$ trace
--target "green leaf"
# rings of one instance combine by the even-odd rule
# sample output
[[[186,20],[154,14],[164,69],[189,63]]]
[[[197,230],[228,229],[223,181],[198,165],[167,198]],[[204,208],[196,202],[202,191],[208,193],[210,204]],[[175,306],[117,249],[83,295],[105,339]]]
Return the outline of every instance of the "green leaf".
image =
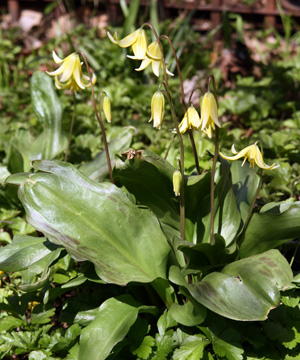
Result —
[[[243,241],[240,248],[240,255],[242,258],[261,253],[270,249],[273,249],[290,240],[299,237],[300,227],[300,202],[296,202],[292,203],[284,203],[280,204],[272,203],[261,209],[260,213],[255,213],[252,217],[246,230]]]
[[[140,346],[132,352],[133,355],[137,355],[138,358],[143,359],[147,359],[149,355],[150,355],[152,351],[152,347],[155,345],[155,341],[153,337],[151,336],[145,336]]]
[[[183,325],[188,326],[195,326],[201,324],[204,320],[206,316],[206,308],[201,305],[191,298],[189,298],[187,302],[183,305],[178,305],[180,304],[173,303],[169,311],[171,316],[175,319],[175,321]]]
[[[53,79],[45,73],[37,71],[33,75],[31,79],[31,98],[34,109],[39,119],[44,126],[44,131],[41,136],[42,154],[43,158],[52,159],[66,148],[67,144],[67,138],[62,133],[62,118],[63,108],[60,100],[56,93],[53,84]]]
[[[186,337],[183,342],[179,349],[175,349],[173,357],[172,359],[177,360],[199,360],[203,358],[203,355],[204,349],[210,342],[202,336],[200,335],[193,335]]]
[[[113,173],[115,180],[119,182],[126,187],[128,191],[134,195],[138,203],[149,207],[156,215],[162,224],[165,224],[179,230],[179,213],[178,204],[173,191],[172,175],[175,170],[168,162],[157,155],[145,150],[143,150],[137,153],[133,151],[133,158],[127,159],[126,155],[120,155],[116,161],[116,166]]]
[[[276,307],[280,304],[280,295],[279,290],[284,289],[289,286],[293,276],[289,265],[284,257],[276,250],[271,250],[265,253],[240,260],[225,266],[221,272],[215,272],[211,273],[205,277],[198,283],[185,285],[195,299],[206,307],[222,316],[236,320],[246,320],[250,321],[266,319],[270,310]]]
[[[35,312],[37,308],[38,307],[36,307],[31,315],[30,322],[30,324],[45,324],[50,322],[51,321],[51,317],[55,314],[55,308],[42,312]]]
[[[234,340],[236,340],[235,333],[231,330],[233,329],[227,329],[223,332],[221,337],[214,336],[213,344],[213,348],[216,354],[228,360],[243,360],[243,355],[244,351],[241,345],[239,344]]]
[[[233,192],[234,192],[238,208],[240,212],[243,221],[245,221],[248,215],[249,210],[253,201],[257,188],[259,184],[259,177],[256,172],[254,168],[250,167],[248,163],[246,163],[241,167],[242,161],[233,161],[230,167],[232,179]]]
[[[107,161],[106,156],[106,152],[103,150],[101,153],[97,154],[94,160],[89,163],[83,165],[79,168],[86,176],[95,181],[103,181],[105,177],[108,173]],[[110,141],[108,145],[111,163],[113,168],[115,164],[115,155],[123,150],[128,148],[131,143],[133,135],[133,130],[126,128],[121,128],[117,136]]]
[[[4,247],[0,248],[0,270],[5,271],[11,272],[20,271],[26,269],[33,264],[43,258],[58,247],[52,244],[44,238],[40,238],[23,235],[18,235],[14,237],[14,238],[12,243]]]
[[[2,318],[0,322],[0,332],[4,330],[8,331],[9,330],[14,329],[23,325],[27,325],[25,321],[20,319],[13,316],[7,316],[3,318]]]
[[[78,360],[84,360],[88,359],[99,360],[106,359],[115,345],[125,337],[129,330],[136,320],[138,313],[138,307],[127,304],[114,298],[110,298],[102,304],[93,322],[88,325],[82,332],[80,339],[80,343]]]
[[[187,239],[194,244],[201,243],[209,243],[210,235],[210,222],[211,218],[210,211],[210,173],[202,175],[188,177],[185,196],[186,208],[186,225]],[[220,174],[218,178],[215,193],[215,206],[214,233],[222,236],[225,240],[226,246],[232,243],[238,232],[241,225],[241,211],[239,206],[241,201],[233,189],[238,189],[238,185],[232,182],[230,168],[227,162],[222,160],[220,168]],[[198,202],[201,198],[201,203]]]
[[[52,242],[65,247],[72,257],[79,261],[88,260],[95,264],[97,275],[107,282],[124,285],[131,281],[150,282],[159,277],[165,278],[167,258],[170,248],[156,218],[149,210],[138,208],[128,199],[123,191],[112,184],[106,183],[98,184],[87,178],[70,164],[53,161],[34,162],[34,167],[42,172],[31,175],[28,180],[19,186],[19,196],[25,208],[28,222],[37,229],[45,234]]]

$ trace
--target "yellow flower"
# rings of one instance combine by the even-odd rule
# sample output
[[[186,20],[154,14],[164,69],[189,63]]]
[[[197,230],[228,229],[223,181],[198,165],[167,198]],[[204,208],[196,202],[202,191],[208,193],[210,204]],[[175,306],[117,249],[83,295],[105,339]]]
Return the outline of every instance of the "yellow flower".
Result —
[[[226,156],[221,153],[220,154],[221,157],[227,160],[236,160],[241,158],[244,157],[244,162],[243,160],[242,167],[247,159],[250,163],[250,167],[254,167],[254,163],[261,168],[267,170],[271,170],[276,168],[280,166],[281,165],[276,165],[275,163],[269,166],[270,165],[265,164],[261,153],[257,145],[256,141],[255,144],[249,146],[239,152],[236,151],[234,146],[233,144],[231,150],[233,154],[237,154],[235,156],[229,157]]]
[[[149,45],[148,50],[145,57],[142,62],[139,68],[135,69],[137,71],[142,71],[152,63],[152,70],[154,74],[158,77],[159,77],[159,67],[163,68],[162,62],[163,58],[163,56],[158,42],[154,41]],[[171,76],[175,75],[167,70],[166,69],[167,74]],[[137,59],[137,57],[129,57],[133,59]]]
[[[160,130],[163,119],[164,113],[165,101],[163,93],[160,91],[156,91],[152,98],[151,105],[151,117],[149,121],[150,123],[153,119],[153,127],[154,127]]]
[[[200,127],[201,123],[201,121],[198,113],[196,109],[192,106],[187,109],[187,110],[179,126],[179,130],[181,134],[185,133],[187,129],[189,129],[193,128],[197,129]],[[176,131],[174,128],[173,133],[176,133]]]
[[[145,58],[147,51],[147,40],[145,30],[139,29],[120,40],[117,39],[117,35],[116,31],[113,37],[108,31],[107,34],[108,36],[111,41],[115,44],[123,48],[128,48],[126,47],[132,46],[132,48],[135,58],[139,60],[143,60]]]
[[[111,103],[110,99],[106,94],[103,99],[103,109],[107,122],[110,123],[111,121]]]
[[[29,302],[27,308],[27,309],[32,311],[34,308],[36,306],[40,303],[36,301],[31,301],[33,302]]]
[[[55,84],[58,89],[62,90],[69,89],[73,91],[78,91],[85,88],[90,86],[89,76],[83,75],[80,61],[79,54],[73,53],[64,59],[63,60],[58,57],[53,50],[53,58],[56,63],[62,63],[62,65],[56,70],[52,72],[46,72],[48,75],[55,76]],[[95,85],[96,78],[96,74],[92,74],[92,81]],[[59,80],[58,76],[61,75]]]
[[[222,127],[221,126],[218,119],[218,110],[216,100],[214,96],[211,92],[207,92],[204,96],[202,101],[201,112],[201,124],[202,122],[201,131],[203,131],[210,139],[212,136],[212,130],[214,130],[216,124],[218,127]]]
[[[180,171],[179,170],[175,170],[175,172],[173,174],[173,190],[175,194],[175,196],[179,196],[180,194],[181,185],[182,179],[182,175]]]

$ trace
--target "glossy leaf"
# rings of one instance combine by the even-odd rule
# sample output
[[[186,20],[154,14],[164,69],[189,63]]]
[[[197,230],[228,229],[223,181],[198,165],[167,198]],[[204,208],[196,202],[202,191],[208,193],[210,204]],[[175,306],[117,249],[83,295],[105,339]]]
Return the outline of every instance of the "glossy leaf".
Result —
[[[122,340],[136,320],[138,313],[138,307],[125,303],[114,298],[110,298],[103,303],[100,308],[98,313],[95,318],[82,332],[80,339],[80,343],[78,360],[84,360],[88,359],[99,360],[103,360],[107,358],[115,344]]]
[[[39,119],[44,126],[44,131],[41,139],[41,143],[43,151],[42,154],[43,158],[50,159],[54,158],[58,154],[62,152],[67,147],[67,139],[62,133],[62,117],[63,109],[62,104],[54,88],[53,79],[43,72],[36,71],[31,78],[31,98],[34,109]]]
[[[155,214],[159,219],[162,224],[166,224],[178,230],[179,224],[179,213],[178,204],[173,191],[172,175],[175,170],[168,162],[157,155],[148,151],[143,150],[140,152],[134,152],[131,159],[129,153],[127,158],[127,154],[120,155],[116,162],[116,167],[114,170],[114,178],[128,189],[135,197],[139,204],[148,206]]]
[[[108,282],[124,285],[131,281],[150,282],[159,277],[165,278],[167,258],[170,248],[155,216],[148,210],[137,207],[128,199],[125,193],[114,185],[109,183],[98,184],[87,178],[70,164],[54,161],[38,161],[34,163],[35,169],[41,171],[35,174],[30,174],[26,182],[22,183],[19,188],[19,196],[25,208],[28,222],[37,229],[42,232],[54,243],[65,247],[72,257],[79,261],[89,260],[94,263],[98,276]]]
[[[261,209],[260,213],[255,213],[252,217],[246,230],[240,249],[240,256],[243,258],[275,248],[288,241],[299,237],[300,229],[300,202],[296,202],[292,203],[285,203],[279,204],[273,203],[269,204]]]
[[[14,238],[12,243],[0,249],[0,270],[5,271],[13,271],[11,272],[20,271],[26,269],[30,266],[46,256],[52,252],[56,247],[44,238],[33,237],[31,236],[19,235]]]
[[[218,314],[236,320],[265,320],[270,310],[276,307],[280,304],[280,295],[279,291],[288,287],[292,280],[293,275],[289,265],[284,257],[276,250],[271,250],[265,253],[240,260],[225,266],[221,272],[215,272],[211,273],[205,277],[199,283],[189,284],[186,287],[197,301]]]
[[[106,154],[104,150],[96,155],[95,159],[89,163],[82,165],[79,169],[87,176],[91,179],[95,181],[103,181],[105,177],[108,173]],[[108,145],[111,162],[112,168],[115,164],[115,155],[123,150],[128,149],[131,143],[133,134],[133,130],[126,128],[120,130],[117,137],[115,137],[110,141]]]
[[[186,215],[187,239],[194,244],[201,243],[209,243],[210,241],[210,192],[210,172],[203,175],[188,177],[186,189]],[[220,168],[220,173],[215,190],[215,210],[214,233],[222,236],[225,240],[226,245],[231,244],[238,232],[241,224],[241,217],[233,189],[230,168],[227,162],[222,161]]]

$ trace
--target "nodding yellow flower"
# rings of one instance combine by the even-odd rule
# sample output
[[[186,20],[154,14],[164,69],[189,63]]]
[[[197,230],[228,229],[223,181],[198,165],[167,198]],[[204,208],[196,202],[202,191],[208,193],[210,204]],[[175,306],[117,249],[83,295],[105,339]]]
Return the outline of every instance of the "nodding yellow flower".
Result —
[[[218,119],[218,111],[217,104],[216,100],[214,96],[211,92],[207,92],[204,96],[202,101],[201,112],[201,124],[202,122],[201,131],[203,131],[210,139],[212,136],[212,130],[214,130],[216,124],[218,127],[222,127],[221,126]]]
[[[63,60],[58,57],[53,50],[53,58],[56,63],[62,63],[62,65],[56,70],[52,72],[46,72],[48,75],[55,76],[55,84],[58,89],[63,90],[69,89],[73,91],[77,91],[84,90],[85,88],[90,86],[90,82],[89,77],[83,74],[82,71],[80,59],[78,54],[73,53],[64,59]],[[96,80],[96,76],[94,73],[92,76],[92,83],[95,84]]]
[[[137,71],[142,71],[152,63],[152,70],[154,74],[158,77],[159,77],[159,71],[160,67],[163,68],[162,62],[163,60],[163,55],[160,48],[158,41],[155,40],[155,41],[150,44],[148,48],[148,50],[145,57],[142,62],[139,68],[135,69]],[[171,76],[175,75],[166,69],[167,74]],[[130,58],[134,59],[138,59],[135,57],[130,57]]]
[[[134,58],[139,59],[137,60],[142,60],[145,58],[147,51],[147,39],[146,35],[145,30],[141,29],[138,29],[124,38],[120,40],[117,39],[117,35],[116,31],[113,37],[108,31],[107,34],[108,36],[111,41],[115,44],[123,48],[128,48],[126,47],[132,46],[132,49],[134,54]]]
[[[279,167],[281,165],[276,165],[275,163],[269,166],[270,165],[265,164],[260,150],[257,145],[257,141],[256,143],[245,148],[239,152],[236,151],[234,146],[233,144],[231,150],[234,155],[236,156],[228,157],[226,156],[221,153],[220,154],[221,157],[227,160],[236,160],[241,158],[244,157],[244,162],[243,160],[242,167],[247,159],[250,163],[250,167],[254,167],[254,162],[259,167],[266,170],[271,170]]]
[[[185,133],[187,129],[193,129],[191,128],[197,129],[200,127],[201,123],[201,121],[198,113],[196,109],[192,106],[187,109],[187,110],[179,126],[179,130],[181,134]],[[176,133],[176,129],[175,130],[174,128],[173,133]]]
[[[175,194],[175,196],[179,196],[180,194],[181,185],[182,179],[182,175],[180,171],[179,170],[175,170],[175,172],[173,174],[173,190]]]
[[[110,99],[106,94],[103,99],[103,109],[107,122],[110,123],[111,121],[111,103]]]
[[[149,121],[150,123],[153,119],[153,127],[160,129],[163,120],[165,103],[165,99],[163,93],[160,91],[155,92],[155,93],[152,98],[151,105],[151,117]]]

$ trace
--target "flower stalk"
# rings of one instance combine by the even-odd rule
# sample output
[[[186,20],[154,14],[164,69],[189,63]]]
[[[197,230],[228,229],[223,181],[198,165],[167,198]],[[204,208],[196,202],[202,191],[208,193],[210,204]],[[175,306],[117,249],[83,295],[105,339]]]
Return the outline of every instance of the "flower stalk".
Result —
[[[114,183],[114,180],[112,174],[112,168],[110,159],[108,146],[105,129],[103,123],[101,113],[101,108],[99,112],[98,113],[95,98],[95,96],[92,79],[90,69],[86,58],[83,52],[79,50],[78,52],[81,54],[85,62],[88,71],[88,75],[90,80],[91,86],[92,96],[92,100],[95,113],[97,120],[101,129],[106,156],[109,173],[111,183],[115,184]],[[99,103],[101,100],[102,92],[99,97]]]
[[[211,182],[210,203],[211,214],[210,225],[210,244],[213,245],[215,244],[214,233],[214,195],[215,185],[214,181],[216,166],[218,156],[219,148],[219,134],[218,127],[216,127],[215,132],[215,149],[211,173]],[[209,78],[208,83],[208,91],[210,90],[211,80],[213,83],[213,87],[215,100],[217,101],[216,86],[214,78],[212,74]]]
[[[182,177],[181,187],[180,192],[180,228],[181,240],[185,240],[185,211],[184,188],[184,149],[183,140],[181,134],[179,130],[178,122],[173,102],[170,94],[170,90],[167,75],[167,71],[164,56],[162,56],[161,63],[163,69],[164,79],[164,83],[166,90],[167,98],[169,102],[172,116],[175,126],[180,148],[180,169]],[[145,24],[152,30],[160,48],[161,54],[163,54],[163,48],[158,35],[156,31],[153,26],[149,23]]]

